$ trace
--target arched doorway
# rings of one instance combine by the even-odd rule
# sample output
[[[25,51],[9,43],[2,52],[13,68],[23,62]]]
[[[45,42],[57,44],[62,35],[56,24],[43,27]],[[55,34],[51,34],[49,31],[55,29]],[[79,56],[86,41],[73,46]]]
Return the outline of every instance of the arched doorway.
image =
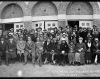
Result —
[[[57,23],[58,24],[57,18],[58,12],[58,11],[55,5],[53,4],[55,3],[49,2],[37,2],[33,7],[31,13],[32,11],[32,16],[38,18],[34,21],[33,22],[32,28],[36,29],[37,28],[41,27],[43,29],[41,30],[47,29],[48,30],[50,28],[58,27]]]
[[[76,25],[79,27],[92,27],[93,23],[93,17],[92,19],[93,15],[93,9],[92,5],[88,2],[70,2],[66,10],[66,15],[72,15],[73,17],[73,19],[68,19],[68,24],[73,27]],[[74,17],[75,17],[75,18],[74,19]],[[78,19],[77,20],[77,18],[78,18]]]
[[[4,24],[4,30],[11,30],[9,29],[14,28],[15,33],[17,30],[18,29],[21,27],[25,27],[24,26],[22,22],[20,26],[19,23],[17,26],[16,23],[16,19],[21,18],[24,16],[23,13],[23,11],[21,7],[16,3],[13,3],[6,5],[2,11],[1,14],[1,18],[4,22],[3,26]]]

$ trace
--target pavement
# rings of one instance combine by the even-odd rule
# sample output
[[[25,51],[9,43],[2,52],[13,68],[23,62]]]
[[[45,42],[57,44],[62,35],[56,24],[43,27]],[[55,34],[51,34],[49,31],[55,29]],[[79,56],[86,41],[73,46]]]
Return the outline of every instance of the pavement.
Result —
[[[42,65],[42,67],[39,67],[39,66],[37,63],[34,67],[31,62],[29,62],[25,65],[22,64],[24,63],[16,62],[15,64],[11,64],[8,66],[7,66],[3,63],[0,67],[0,77],[100,77],[100,64],[96,65],[93,64],[80,66],[71,66],[67,65],[63,66],[53,65],[47,64],[49,65]]]

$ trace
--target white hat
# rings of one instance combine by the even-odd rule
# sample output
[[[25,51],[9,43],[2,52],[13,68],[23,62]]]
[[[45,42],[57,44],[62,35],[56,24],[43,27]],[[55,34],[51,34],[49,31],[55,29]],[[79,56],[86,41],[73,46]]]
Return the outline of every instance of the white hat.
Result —
[[[79,37],[79,40],[83,40],[83,38],[81,37]]]
[[[11,32],[8,34],[13,35],[13,33]]]
[[[95,40],[98,40],[98,38],[95,38]]]
[[[65,38],[61,38],[61,40],[65,40]]]
[[[61,34],[64,35],[68,36],[68,34],[66,33]]]
[[[52,33],[55,31],[51,30],[51,34]]]
[[[63,33],[63,36],[65,34],[66,36],[66,33]]]

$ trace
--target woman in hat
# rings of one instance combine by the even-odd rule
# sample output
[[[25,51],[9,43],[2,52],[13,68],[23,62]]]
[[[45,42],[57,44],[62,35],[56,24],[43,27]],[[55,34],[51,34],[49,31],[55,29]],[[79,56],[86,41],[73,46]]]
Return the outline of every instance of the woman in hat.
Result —
[[[17,42],[17,53],[19,61],[20,62],[22,62],[24,59],[24,53],[25,51],[26,43],[23,39],[23,36],[20,36],[18,41]]]
[[[81,65],[85,64],[85,60],[84,55],[85,55],[86,47],[85,43],[81,42],[83,41],[83,38],[81,36],[79,39],[79,43],[76,44],[76,49],[75,47],[76,51],[75,56],[75,60],[79,66],[81,63]]]
[[[65,39],[63,38],[62,37],[60,47],[60,51],[59,58],[60,56],[59,60],[60,58],[59,63],[60,65],[64,65],[66,61],[65,62],[66,58],[65,58],[68,52],[69,52],[69,48],[67,43]]]
[[[16,43],[13,37],[11,36],[7,42],[7,50],[6,57],[7,65],[9,65],[9,58],[13,59],[12,60],[12,63],[15,63],[16,54],[16,50],[17,46],[16,48]]]
[[[93,44],[91,40],[92,39],[88,39],[86,43],[86,48],[85,59],[87,64],[90,64],[92,59],[93,46]]]
[[[69,58],[69,65],[74,65],[75,57],[75,45],[72,40],[68,45],[69,47],[68,60]]]
[[[64,38],[68,45],[69,41],[68,34],[64,33],[63,33],[61,38],[60,41],[63,37]]]

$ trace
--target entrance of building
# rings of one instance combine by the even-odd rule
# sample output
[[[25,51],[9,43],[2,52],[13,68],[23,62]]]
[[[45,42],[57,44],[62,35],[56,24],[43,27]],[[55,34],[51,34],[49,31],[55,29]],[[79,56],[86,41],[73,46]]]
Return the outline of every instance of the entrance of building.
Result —
[[[70,27],[75,28],[75,26],[76,24],[79,30],[79,21],[68,21],[68,25],[70,25]]]
[[[76,24],[78,27],[78,31],[79,29],[79,27],[85,28],[90,27],[91,29],[93,25],[93,21],[91,20],[87,21],[89,20],[81,20],[77,21],[68,21],[68,24],[73,28],[74,28]]]
[[[14,23],[8,23],[10,24],[5,24],[5,31],[7,31],[11,29],[12,28],[14,28]]]
[[[36,30],[37,28],[41,27],[43,32],[44,29],[49,30],[50,28],[54,28],[57,27],[58,29],[58,21],[36,21],[38,22],[33,22],[32,28]]]

